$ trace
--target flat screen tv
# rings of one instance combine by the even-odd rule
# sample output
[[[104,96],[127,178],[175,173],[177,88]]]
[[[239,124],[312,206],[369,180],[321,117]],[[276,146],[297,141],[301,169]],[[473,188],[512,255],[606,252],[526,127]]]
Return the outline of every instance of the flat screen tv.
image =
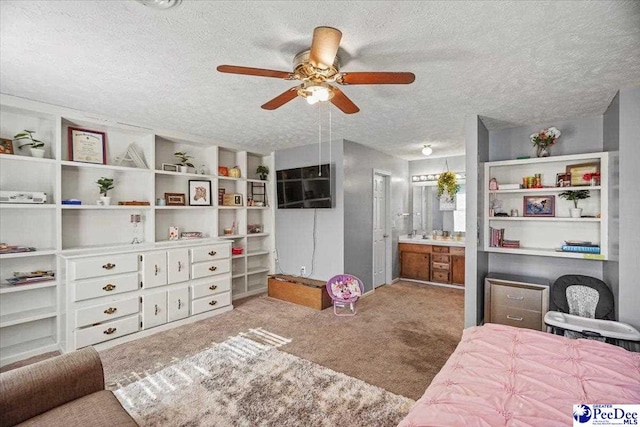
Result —
[[[312,166],[296,168],[277,171],[277,196],[279,209],[332,208],[334,205],[334,184],[332,168],[330,164],[324,164]]]

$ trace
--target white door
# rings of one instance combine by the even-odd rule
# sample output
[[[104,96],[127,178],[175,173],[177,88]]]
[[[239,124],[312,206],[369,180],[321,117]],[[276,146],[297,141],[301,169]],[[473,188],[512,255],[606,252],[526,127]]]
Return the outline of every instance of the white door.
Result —
[[[166,269],[167,259],[166,252],[157,252],[153,253],[148,253],[141,255],[142,265],[142,288],[151,288],[166,285],[167,283],[167,267]]]
[[[189,249],[175,249],[167,252],[168,283],[170,284],[183,282],[189,280]]]
[[[374,176],[373,201],[373,281],[374,288],[386,283],[387,271],[387,241],[388,237],[387,222],[388,211],[387,213],[388,193],[387,189],[388,183],[388,176],[375,173]]]
[[[167,323],[167,292],[165,291],[155,293],[142,296],[143,329],[148,329],[162,324]]]
[[[188,317],[189,313],[189,287],[185,287],[168,291],[167,307],[168,321],[170,322]]]

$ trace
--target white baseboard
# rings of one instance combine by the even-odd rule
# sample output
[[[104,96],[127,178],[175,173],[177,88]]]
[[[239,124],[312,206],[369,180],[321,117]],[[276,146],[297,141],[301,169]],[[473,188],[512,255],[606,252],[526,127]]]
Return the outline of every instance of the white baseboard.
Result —
[[[465,290],[465,286],[461,285],[445,284],[441,283],[426,281],[418,280],[414,279],[403,278],[398,280],[413,282],[416,283],[431,285],[434,286],[450,288],[454,289]]]

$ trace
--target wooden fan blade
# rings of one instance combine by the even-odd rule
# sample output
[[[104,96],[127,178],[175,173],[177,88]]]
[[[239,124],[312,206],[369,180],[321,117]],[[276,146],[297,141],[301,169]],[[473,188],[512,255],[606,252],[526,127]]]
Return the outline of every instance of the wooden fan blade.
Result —
[[[281,71],[265,69],[238,66],[228,65],[221,65],[217,67],[217,71],[225,73],[248,75],[267,77],[279,78],[286,79],[293,79],[292,73]]]
[[[357,85],[368,84],[409,84],[415,81],[415,74],[408,72],[355,72],[351,73],[342,73],[342,77],[337,82],[341,84],[353,84]]]
[[[328,69],[333,65],[339,46],[342,34],[339,30],[331,27],[323,27],[315,27],[309,57],[309,61],[312,66],[321,69]]]
[[[299,88],[296,86],[289,89],[261,106],[261,108],[268,110],[274,110],[280,107],[298,96],[297,89]]]
[[[338,87],[332,87],[334,94],[333,98],[331,100],[332,103],[342,111],[347,114],[353,114],[359,112],[360,110]]]

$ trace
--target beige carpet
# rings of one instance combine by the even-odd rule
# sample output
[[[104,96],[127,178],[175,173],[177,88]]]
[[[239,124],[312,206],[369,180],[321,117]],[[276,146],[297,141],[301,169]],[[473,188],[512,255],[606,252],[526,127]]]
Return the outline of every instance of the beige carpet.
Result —
[[[268,426],[290,427],[307,426],[347,427],[358,426],[395,426],[405,417],[414,401],[276,349],[273,345],[273,335],[264,330],[254,330],[229,339],[195,355],[179,361],[155,373],[129,383],[116,390],[115,395],[140,426],[235,426],[239,427]]]
[[[254,328],[262,328],[291,340],[281,350],[400,395],[417,400],[443,365],[459,341],[463,327],[463,291],[408,282],[399,282],[376,289],[374,294],[363,298],[357,303],[358,315],[354,317],[336,317],[330,308],[321,312],[264,296],[235,301],[233,311],[222,315],[123,344],[101,352],[107,384],[112,389],[117,388],[116,379],[135,374],[141,377],[157,371],[186,357],[194,355],[241,332]]]

